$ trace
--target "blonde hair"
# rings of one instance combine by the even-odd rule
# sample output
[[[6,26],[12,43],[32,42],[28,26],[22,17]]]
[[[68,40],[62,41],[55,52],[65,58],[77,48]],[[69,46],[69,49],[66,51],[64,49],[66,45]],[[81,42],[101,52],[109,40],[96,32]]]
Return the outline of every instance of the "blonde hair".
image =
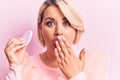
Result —
[[[38,14],[38,22],[37,20],[38,28],[38,36],[41,43],[45,48],[45,42],[42,36],[41,31],[41,27],[42,29],[41,25],[43,18],[44,12],[46,9],[48,7],[52,5],[54,5],[60,9],[64,16],[65,16],[72,26],[76,31],[76,38],[75,36],[74,44],[76,44],[79,40],[80,38],[80,34],[84,32],[84,26],[80,15],[76,7],[75,8],[75,3],[74,5],[72,1],[74,0],[46,0],[41,6],[41,7]]]

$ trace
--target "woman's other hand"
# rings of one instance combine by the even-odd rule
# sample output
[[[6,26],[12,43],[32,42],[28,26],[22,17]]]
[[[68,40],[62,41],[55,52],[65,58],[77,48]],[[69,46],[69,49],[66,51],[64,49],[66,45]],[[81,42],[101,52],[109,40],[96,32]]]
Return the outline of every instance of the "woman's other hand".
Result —
[[[60,68],[65,76],[68,78],[70,78],[83,71],[85,62],[85,50],[83,49],[81,50],[79,58],[76,56],[70,45],[64,37],[59,36],[57,37],[58,39],[59,40],[55,41],[56,49],[55,47],[55,52],[56,58]]]
[[[19,65],[23,63],[25,55],[26,47],[24,40],[20,38],[13,38],[9,40],[5,48],[5,50],[4,50],[6,55],[9,62],[9,63]]]

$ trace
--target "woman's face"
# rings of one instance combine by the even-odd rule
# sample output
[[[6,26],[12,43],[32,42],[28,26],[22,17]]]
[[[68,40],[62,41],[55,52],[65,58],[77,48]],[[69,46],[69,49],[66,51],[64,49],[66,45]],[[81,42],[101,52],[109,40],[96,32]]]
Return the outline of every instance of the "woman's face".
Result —
[[[71,44],[73,44],[75,37],[76,33],[75,29],[71,26],[69,22],[62,13],[56,6],[50,6],[45,10],[42,22],[42,28],[41,30],[43,38],[45,41],[45,45],[46,45],[48,49],[54,49],[55,47],[55,41],[57,36],[61,36],[65,37],[66,40]]]

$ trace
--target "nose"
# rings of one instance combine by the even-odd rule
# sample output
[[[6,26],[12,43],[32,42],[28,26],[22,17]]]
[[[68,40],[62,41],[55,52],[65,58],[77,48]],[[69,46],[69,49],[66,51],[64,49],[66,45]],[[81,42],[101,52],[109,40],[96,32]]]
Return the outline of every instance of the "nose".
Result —
[[[64,30],[62,25],[58,25],[57,27],[56,25],[55,34],[56,36],[61,35],[63,35]]]

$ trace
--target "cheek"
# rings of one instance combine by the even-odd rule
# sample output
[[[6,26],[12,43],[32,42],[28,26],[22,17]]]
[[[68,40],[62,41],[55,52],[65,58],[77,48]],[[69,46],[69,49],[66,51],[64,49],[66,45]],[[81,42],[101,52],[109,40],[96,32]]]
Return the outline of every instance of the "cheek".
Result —
[[[53,31],[49,30],[51,29],[43,28],[42,30],[42,34],[45,41],[47,42],[52,40],[53,38]]]
[[[49,33],[47,30],[42,29],[42,34],[45,41],[48,39],[46,38],[50,38],[48,37]]]
[[[65,38],[66,36],[67,42],[68,40],[70,44],[73,44],[74,40],[75,40],[76,32],[73,28],[72,30],[69,30],[69,31],[65,33]]]

